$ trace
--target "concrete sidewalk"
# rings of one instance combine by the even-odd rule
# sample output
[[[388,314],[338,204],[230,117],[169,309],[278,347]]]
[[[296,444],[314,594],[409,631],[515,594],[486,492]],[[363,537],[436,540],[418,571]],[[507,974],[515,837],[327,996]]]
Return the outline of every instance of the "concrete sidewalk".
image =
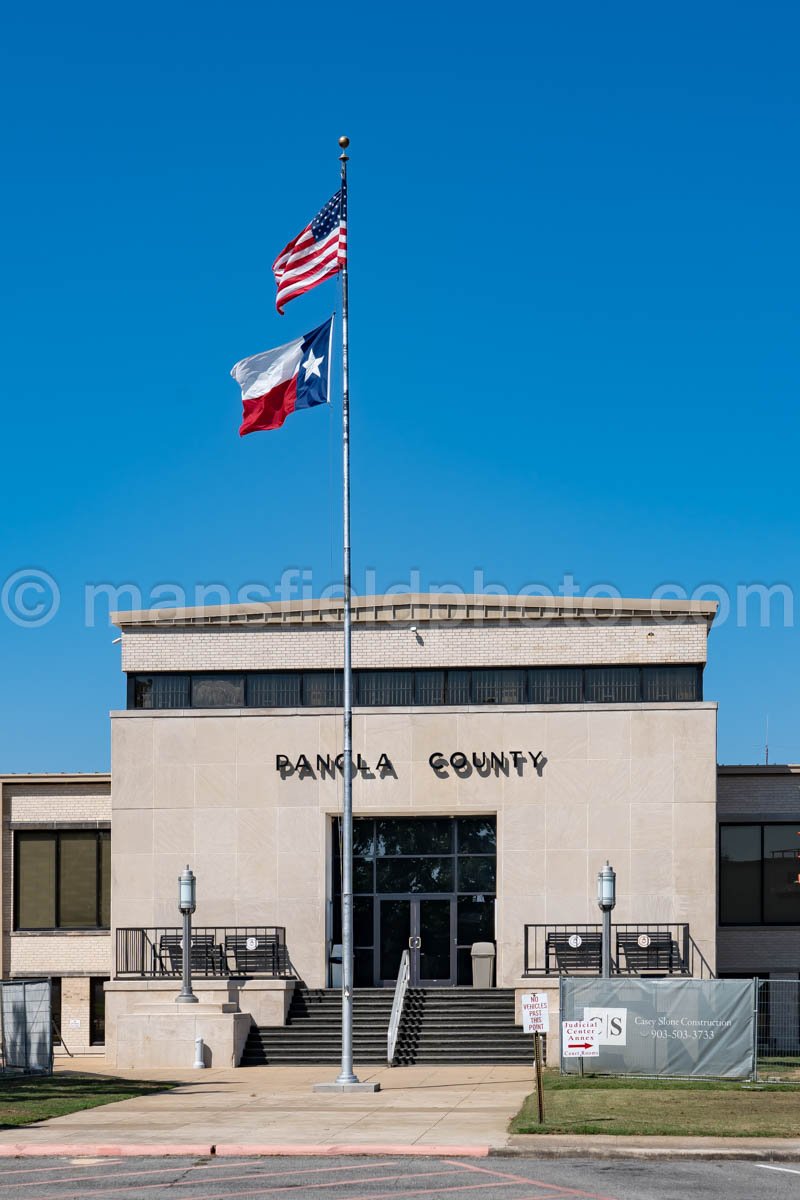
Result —
[[[75,1059],[57,1069],[151,1080],[178,1080],[181,1086],[169,1092],[132,1099],[49,1120],[32,1127],[0,1131],[0,1154],[35,1152],[58,1145],[70,1151],[151,1147],[160,1152],[209,1153],[212,1145],[231,1153],[233,1148],[315,1152],[349,1151],[470,1152],[483,1154],[508,1142],[507,1125],[535,1084],[532,1066],[441,1066],[393,1068],[356,1066],[360,1079],[379,1081],[382,1090],[376,1094],[332,1095],[312,1093],[311,1084],[336,1078],[337,1067],[257,1067],[234,1070],[178,1071],[110,1071],[95,1059]]]
[[[394,1068],[357,1067],[360,1079],[380,1081],[382,1091],[375,1094],[333,1095],[312,1093],[311,1084],[335,1078],[336,1067],[259,1067],[234,1070],[178,1071],[111,1071],[96,1059],[73,1059],[57,1072],[86,1072],[123,1078],[179,1082],[174,1090],[89,1109],[32,1126],[0,1132],[0,1158],[12,1156],[88,1155],[143,1156],[234,1154],[283,1155],[385,1154],[483,1156],[490,1154],[544,1158],[732,1159],[800,1162],[800,1139],[685,1137],[624,1137],[604,1135],[508,1135],[508,1124],[535,1085],[532,1068],[521,1066],[441,1066]]]

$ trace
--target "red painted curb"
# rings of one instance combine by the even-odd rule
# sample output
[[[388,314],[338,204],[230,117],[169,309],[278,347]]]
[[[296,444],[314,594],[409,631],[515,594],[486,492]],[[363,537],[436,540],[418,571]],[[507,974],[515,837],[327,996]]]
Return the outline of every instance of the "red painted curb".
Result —
[[[489,1155],[489,1146],[450,1146],[419,1144],[363,1144],[308,1145],[218,1144],[215,1148],[215,1155],[221,1157],[246,1156],[326,1157],[337,1156],[405,1156],[416,1157],[449,1156],[483,1158]]]
[[[50,1144],[41,1143],[33,1145],[25,1144],[0,1144],[0,1158],[21,1157],[28,1158],[57,1156],[62,1157],[126,1157],[211,1156],[214,1148],[208,1144],[199,1145],[195,1144],[166,1144],[162,1145],[148,1144],[128,1144],[124,1145],[104,1144],[74,1144],[56,1143]]]
[[[361,1156],[454,1157],[484,1158],[489,1156],[489,1146],[374,1144],[311,1145],[227,1144],[214,1145],[182,1144],[124,1144],[88,1144],[42,1143],[33,1145],[13,1144],[0,1144],[0,1158],[79,1157],[162,1157],[189,1156],[212,1157],[310,1157]]]

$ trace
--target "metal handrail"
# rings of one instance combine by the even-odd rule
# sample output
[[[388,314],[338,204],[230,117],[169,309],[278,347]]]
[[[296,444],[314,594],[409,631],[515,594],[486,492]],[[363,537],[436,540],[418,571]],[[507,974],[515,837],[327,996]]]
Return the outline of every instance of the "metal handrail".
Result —
[[[387,1063],[390,1068],[393,1064],[398,1035],[410,978],[410,959],[408,950],[404,950],[401,956],[387,1036]]]
[[[599,940],[602,932],[601,924],[582,924],[525,924],[523,936],[524,964],[523,975],[577,974],[601,975]],[[659,935],[669,935],[675,947],[675,956],[667,974],[688,974],[699,978],[713,977],[713,972],[691,936],[689,923],[651,922],[612,923],[612,937],[617,949],[626,936],[648,934],[657,940]],[[572,955],[565,949],[560,960],[555,945],[556,936],[563,941],[576,934],[583,941],[584,961],[579,960],[580,940]],[[630,974],[629,968],[619,960],[612,964],[612,974]],[[565,958],[573,957],[574,961],[563,962]]]

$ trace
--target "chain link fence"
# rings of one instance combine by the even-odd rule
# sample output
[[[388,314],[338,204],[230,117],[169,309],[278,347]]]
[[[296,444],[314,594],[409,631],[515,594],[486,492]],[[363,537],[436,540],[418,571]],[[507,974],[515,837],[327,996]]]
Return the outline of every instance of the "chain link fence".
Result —
[[[758,981],[757,990],[757,1078],[762,1082],[777,1082],[800,1083],[800,980],[767,979]]]
[[[51,1006],[51,984],[49,980],[0,980],[0,1074],[37,1073],[50,1074],[53,1069],[53,1048]]]

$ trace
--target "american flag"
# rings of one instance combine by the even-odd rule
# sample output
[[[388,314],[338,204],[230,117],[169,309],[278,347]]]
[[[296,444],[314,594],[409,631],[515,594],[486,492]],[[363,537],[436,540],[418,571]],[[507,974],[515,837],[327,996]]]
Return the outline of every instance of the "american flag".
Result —
[[[273,271],[277,285],[276,308],[281,314],[285,304],[337,273],[346,261],[346,194],[344,186],[333,196],[307,226],[286,246],[273,263]]]

